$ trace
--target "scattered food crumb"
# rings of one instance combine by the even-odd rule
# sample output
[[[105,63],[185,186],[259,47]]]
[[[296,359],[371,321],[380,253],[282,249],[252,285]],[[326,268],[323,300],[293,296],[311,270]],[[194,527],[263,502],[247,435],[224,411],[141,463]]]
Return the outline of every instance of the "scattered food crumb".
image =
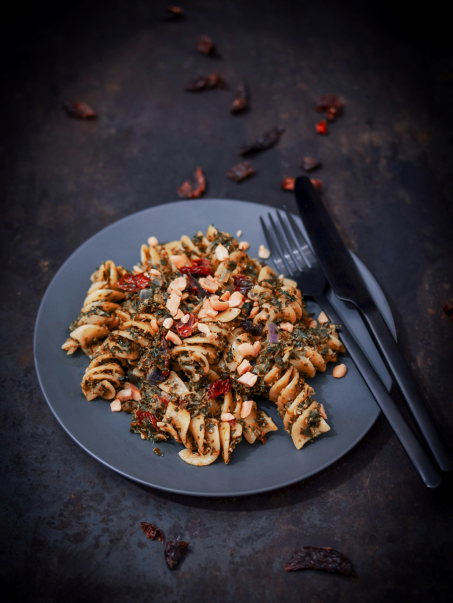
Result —
[[[281,188],[286,191],[294,191],[295,187],[295,178],[285,177],[281,183]]]
[[[215,46],[212,39],[208,36],[202,35],[204,36],[201,36],[197,44],[197,49],[200,53],[205,55],[209,55],[213,53],[215,49]]]
[[[148,238],[148,245],[154,247],[156,247],[158,244],[158,239],[154,236],[152,236]]]
[[[319,314],[318,319],[319,324],[323,324],[329,322],[329,320],[327,316],[324,311],[323,311]]]
[[[238,238],[242,236],[242,230],[238,230],[236,234],[237,239]]]
[[[234,114],[238,114],[238,113],[242,112],[249,107],[249,101],[250,97],[248,88],[245,82],[239,82],[236,92],[236,97],[231,106],[230,107],[230,112]]]
[[[164,537],[163,533],[160,528],[150,523],[144,522],[140,522],[140,526],[148,538],[153,539],[151,540],[159,539],[160,542],[164,542]]]
[[[245,161],[237,164],[230,169],[227,173],[227,177],[236,182],[239,182],[251,176],[256,173],[255,169],[251,165],[249,162]]]
[[[296,551],[285,566],[287,572],[305,569],[313,569],[342,574],[348,576],[355,576],[350,561],[341,553],[329,547],[303,547]]]
[[[194,78],[187,83],[184,90],[191,92],[195,92],[207,89],[220,88],[224,87],[225,84],[223,79],[218,73],[207,76],[201,76]]]
[[[279,127],[275,127],[264,134],[251,143],[242,147],[239,153],[241,155],[246,155],[259,152],[268,149],[276,144],[286,129]]]
[[[65,101],[63,104],[63,108],[69,117],[76,119],[93,119],[97,117],[95,112],[86,102],[81,102]]]
[[[171,21],[180,19],[184,16],[184,12],[182,8],[181,7],[169,5],[168,7],[167,5],[167,13],[163,19],[165,21]]]
[[[181,187],[178,188],[177,193],[180,198],[187,199],[191,199],[198,198],[202,196],[206,189],[206,182],[202,170],[198,167],[193,177],[187,181],[183,183]]]
[[[335,368],[333,370],[333,376],[338,379],[343,377],[346,375],[347,369],[345,365],[343,364],[342,364],[335,366]]]
[[[180,562],[184,556],[189,543],[184,541],[176,540],[171,540],[173,541],[168,541],[165,547],[165,560],[169,569],[173,569]]]
[[[320,161],[313,158],[309,156],[302,158],[301,166],[306,172],[312,171],[320,167],[321,165]]]
[[[258,255],[261,259],[267,259],[269,258],[271,254],[269,250],[263,245],[260,245]]]
[[[333,121],[342,113],[343,107],[343,102],[334,94],[327,94],[322,96],[318,97],[316,104],[316,110],[319,112],[325,112],[326,116],[329,121]]]
[[[248,242],[244,241],[243,241],[239,243],[239,249],[242,251],[247,251],[248,248],[249,250],[250,244]]]
[[[322,189],[322,181],[318,179],[310,179],[311,182],[315,189],[319,191]]]
[[[316,131],[319,133],[317,134],[325,135],[328,133],[327,128],[327,124],[326,120],[322,120],[316,124]]]

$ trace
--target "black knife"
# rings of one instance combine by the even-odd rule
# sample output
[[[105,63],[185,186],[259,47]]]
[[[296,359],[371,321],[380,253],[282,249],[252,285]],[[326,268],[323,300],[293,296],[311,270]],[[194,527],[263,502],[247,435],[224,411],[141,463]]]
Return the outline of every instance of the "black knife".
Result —
[[[295,195],[299,211],[317,258],[336,296],[341,300],[353,303],[361,313],[392,377],[408,406],[417,425],[440,468],[444,471],[453,470],[453,459],[434,423],[431,412],[412,373],[400,353],[394,339],[371,296],[350,254],[330,216],[308,177],[298,177],[295,184]]]

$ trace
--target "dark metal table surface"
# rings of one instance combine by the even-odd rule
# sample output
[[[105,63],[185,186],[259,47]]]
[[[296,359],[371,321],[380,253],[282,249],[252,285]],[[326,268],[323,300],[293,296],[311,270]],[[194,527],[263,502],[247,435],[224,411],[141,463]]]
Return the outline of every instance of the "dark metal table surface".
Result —
[[[1,412],[2,520],[1,601],[69,601],[247,602],[302,601],[318,602],[447,601],[451,593],[452,510],[451,477],[436,491],[426,491],[382,416],[361,443],[343,459],[308,481],[267,495],[225,500],[198,499],[166,494],[131,483],[93,460],[66,435],[48,409],[38,384],[33,363],[32,334],[39,303],[50,280],[69,254],[100,229],[137,210],[176,199],[176,188],[200,165],[207,173],[209,197],[243,199],[278,206],[293,199],[279,188],[282,177],[298,175],[301,156],[314,155],[322,160],[323,196],[346,241],[373,272],[386,293],[396,321],[400,344],[451,444],[452,431],[452,357],[453,321],[441,310],[452,296],[452,118],[453,80],[451,48],[442,44],[442,17],[439,34],[421,17],[412,30],[390,2],[363,7],[361,2],[185,1],[187,18],[179,22],[162,22],[166,2],[82,2],[28,7],[17,3],[12,21],[4,20],[1,107],[1,235],[2,381]],[[284,563],[301,545],[332,546],[350,556],[359,577],[354,579],[312,571],[285,574]],[[259,174],[238,186],[224,175],[238,159],[238,146],[276,124],[287,128],[278,146],[253,160]],[[176,571],[165,568],[161,543],[146,540],[138,522],[153,521],[170,536],[190,540],[190,552]],[[322,137],[315,132],[314,97],[331,91],[345,98],[345,112]],[[193,95],[183,92],[184,82],[197,73],[220,71],[230,88]],[[244,77],[252,90],[252,111],[234,118],[227,112],[237,80]],[[86,100],[98,111],[99,119],[85,122],[69,119],[60,108],[64,99]],[[208,59],[193,49],[200,34],[213,36],[219,55]]]

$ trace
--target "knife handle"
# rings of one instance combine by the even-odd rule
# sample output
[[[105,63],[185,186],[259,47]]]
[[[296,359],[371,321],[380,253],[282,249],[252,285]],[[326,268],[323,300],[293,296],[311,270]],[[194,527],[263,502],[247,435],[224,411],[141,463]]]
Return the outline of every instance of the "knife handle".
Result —
[[[433,416],[411,371],[400,353],[395,340],[376,306],[368,306],[363,308],[359,308],[366,322],[372,336],[395,383],[398,387],[411,412],[416,423],[435,459],[443,471],[451,471],[453,467],[453,459],[434,423]]]
[[[372,366],[353,337],[346,328],[342,327],[341,332],[341,338],[349,354],[397,437],[419,475],[428,488],[437,488],[441,482],[441,477],[422,446],[407,423],[397,406]],[[338,325],[343,322],[324,294],[315,298],[330,319]]]

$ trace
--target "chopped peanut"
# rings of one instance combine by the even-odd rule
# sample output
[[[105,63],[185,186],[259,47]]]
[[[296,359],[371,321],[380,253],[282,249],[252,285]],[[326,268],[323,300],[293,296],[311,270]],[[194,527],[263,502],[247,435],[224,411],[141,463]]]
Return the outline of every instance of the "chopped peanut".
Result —
[[[243,343],[238,346],[238,350],[241,355],[244,356],[254,356],[254,349],[252,345],[248,343]]]
[[[243,375],[248,372],[251,368],[251,366],[249,362],[248,362],[245,358],[237,368],[237,370],[238,374],[242,376]]]
[[[210,297],[211,305],[214,309],[220,312],[221,311],[228,309],[229,306],[228,301],[220,301],[218,296],[216,295]]]
[[[205,316],[211,317],[215,317],[218,313],[212,306],[209,297],[204,300],[202,311],[203,311]]]
[[[329,322],[329,320],[326,314],[325,314],[323,310],[320,314],[319,313],[318,320],[319,324],[323,324]]]
[[[210,330],[207,324],[199,323],[198,326],[198,330],[208,336],[211,331]]]
[[[258,356],[259,353],[261,349],[261,343],[258,341],[257,341],[253,344],[253,348],[254,352],[253,354],[255,357]]]
[[[259,311],[259,307],[257,306],[255,307],[253,307],[250,313],[249,318],[253,318],[257,315]]]
[[[170,297],[167,301],[166,306],[171,315],[174,316],[177,314],[179,308],[180,300],[181,302],[181,297],[175,293],[171,293]]]
[[[244,297],[242,293],[238,291],[235,291],[231,296],[228,302],[229,303],[229,307],[237,307],[241,305],[244,301]]]
[[[173,293],[177,293],[181,298],[182,292],[185,288],[187,284],[186,278],[184,277],[178,277],[171,282],[168,288],[168,292]]]
[[[229,300],[231,296],[231,292],[230,291],[226,291],[220,298],[221,301],[227,301]]]
[[[172,318],[168,318],[163,321],[163,327],[167,329],[170,329],[172,326],[174,322]]]
[[[211,293],[215,293],[215,292],[219,287],[219,283],[214,279],[210,276],[202,278],[199,279],[199,281],[200,285],[206,290]]]
[[[279,327],[284,330],[289,331],[287,332],[292,332],[294,327],[293,324],[287,322],[285,323],[280,323]]]
[[[176,345],[182,345],[182,341],[177,334],[172,331],[168,331],[167,336],[166,334],[166,339]]]
[[[238,238],[242,236],[242,230],[238,230],[236,234],[237,239]]]
[[[181,309],[178,309],[177,314],[176,312],[175,318],[176,320],[180,320],[184,315],[184,314]]]
[[[253,406],[253,401],[249,400],[245,400],[247,401],[243,401],[241,411],[241,418],[246,418],[251,413]]]
[[[181,321],[184,325],[185,324],[190,320],[190,316],[189,314],[185,314],[181,319]]]
[[[140,266],[134,265],[133,267],[134,273],[139,274],[143,273],[145,271],[139,267]]]
[[[260,245],[258,255],[261,259],[268,259],[270,256],[270,251],[262,245]]]
[[[247,251],[245,250],[249,249],[250,245],[248,242],[244,241],[243,241],[239,243],[239,249],[242,251]]]
[[[342,364],[335,366],[335,368],[333,370],[333,376],[338,379],[343,377],[346,375],[347,369],[345,365],[343,364]]]
[[[154,236],[150,236],[152,237],[148,238],[148,245],[154,247],[156,247],[158,244],[158,239]]]
[[[155,269],[151,269],[150,268],[149,273],[155,276],[159,276],[159,277],[161,276],[161,272],[159,270]]]
[[[317,321],[313,319],[312,321],[311,319],[311,321],[308,326],[310,327],[308,328],[316,328],[317,324],[318,325]]]
[[[230,421],[235,419],[234,415],[233,415],[230,413],[222,413],[221,416],[221,421],[226,422]]]
[[[178,269],[182,267],[191,263],[186,254],[183,254],[179,255],[171,255],[170,258],[173,263]]]
[[[223,261],[228,258],[229,254],[227,249],[221,244],[220,244],[216,247],[215,254],[216,257],[219,261]]]
[[[117,412],[122,410],[121,400],[115,399],[110,403],[110,407],[112,412]]]
[[[252,387],[254,386],[257,380],[258,376],[248,372],[244,374],[238,379],[238,382],[240,382],[245,385]]]

